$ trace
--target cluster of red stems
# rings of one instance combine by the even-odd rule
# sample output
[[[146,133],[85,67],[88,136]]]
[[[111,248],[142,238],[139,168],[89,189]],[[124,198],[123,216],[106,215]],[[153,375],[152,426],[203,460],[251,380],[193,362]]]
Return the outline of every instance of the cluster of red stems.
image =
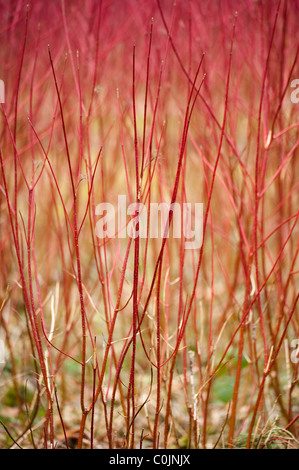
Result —
[[[196,448],[235,446],[239,436],[246,436],[245,447],[255,447],[277,414],[282,432],[267,439],[294,447],[298,433],[298,361],[291,361],[291,342],[299,336],[298,308],[299,196],[299,105],[290,100],[290,82],[299,76],[299,2],[283,0],[234,1],[152,0],[74,0],[44,1],[1,0],[1,78],[5,84],[5,102],[1,104],[0,239],[0,284],[1,326],[7,352],[1,372],[2,396],[8,385],[14,390],[18,412],[13,428],[1,412],[2,430],[10,446],[69,447],[75,434],[77,447],[165,448],[185,446]],[[200,249],[184,250],[184,238],[108,238],[101,240],[96,235],[96,205],[102,202],[117,204],[117,195],[126,194],[129,202],[142,202],[150,210],[150,202],[203,202],[203,242]],[[227,400],[218,400],[217,385],[224,375],[231,381],[231,394]]]

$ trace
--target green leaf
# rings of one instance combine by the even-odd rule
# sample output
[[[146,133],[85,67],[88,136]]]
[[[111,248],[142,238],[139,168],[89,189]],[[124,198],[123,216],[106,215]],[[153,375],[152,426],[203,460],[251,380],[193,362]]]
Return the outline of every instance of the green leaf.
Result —
[[[226,376],[222,376],[220,377],[214,382],[213,389],[214,394],[218,400],[224,403],[227,403],[232,399],[233,391],[234,382],[233,384],[233,378],[227,375]]]

